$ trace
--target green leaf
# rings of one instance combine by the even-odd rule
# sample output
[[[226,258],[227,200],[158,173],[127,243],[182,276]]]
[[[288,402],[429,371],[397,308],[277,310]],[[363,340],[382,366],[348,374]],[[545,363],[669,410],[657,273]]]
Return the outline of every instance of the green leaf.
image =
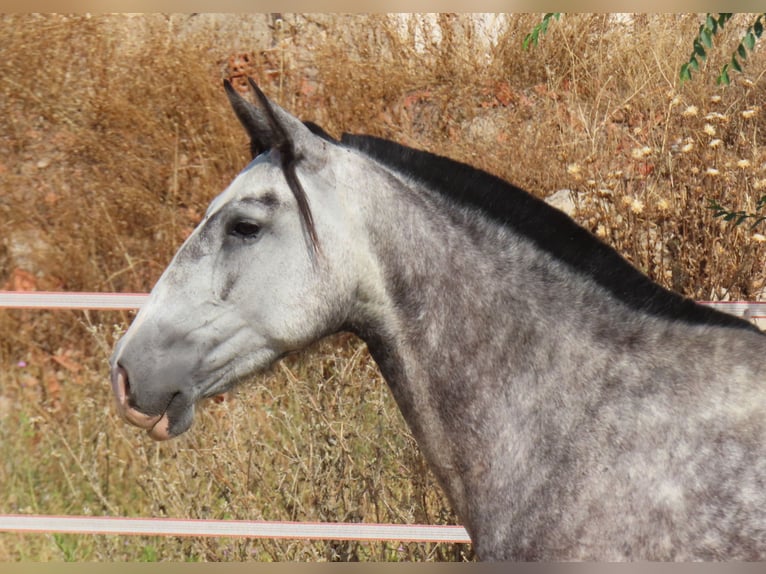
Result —
[[[687,63],[681,66],[679,77],[682,83],[687,80],[691,80],[691,72],[689,69],[689,64]]]
[[[755,36],[752,32],[748,32],[744,37],[742,41],[742,45],[743,44],[751,51],[754,49],[756,40]]]
[[[712,31],[708,28],[703,28],[700,32],[699,37],[708,49],[713,47],[712,36]]]
[[[523,41],[522,47],[524,51],[528,50],[530,43],[534,43],[534,45],[537,45],[537,32],[533,32],[526,35]]]
[[[756,36],[756,37],[760,38],[763,32],[764,27],[761,21],[761,17],[759,16],[753,26],[753,30]]]
[[[728,72],[729,64],[725,64],[715,82],[719,85],[723,84],[724,85],[730,85],[730,80]]]
[[[706,58],[706,52],[699,40],[695,40],[694,43],[694,53],[699,56],[704,61]]]
[[[731,62],[731,66],[734,70],[738,72],[742,72],[742,69],[740,64],[736,58],[733,54]]]
[[[737,49],[737,52],[742,59],[747,59],[747,52],[744,45],[740,43]]]
[[[718,23],[720,27],[723,27],[728,20],[732,17],[733,13],[719,13],[719,16]]]
[[[699,63],[695,56],[692,56],[689,62],[689,66],[696,71],[699,71]]]

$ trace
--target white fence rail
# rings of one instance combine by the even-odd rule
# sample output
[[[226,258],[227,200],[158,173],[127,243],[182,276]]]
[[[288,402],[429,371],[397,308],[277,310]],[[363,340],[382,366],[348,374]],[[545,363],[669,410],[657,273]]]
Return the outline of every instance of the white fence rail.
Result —
[[[36,308],[59,309],[84,309],[105,310],[138,309],[146,300],[149,294],[135,293],[100,293],[78,292],[0,291],[0,308]],[[701,301],[700,303],[734,315],[740,316],[750,320],[761,319],[766,319],[766,301],[751,302],[743,301],[711,302]]]
[[[207,537],[240,537],[251,538],[329,540],[388,541],[441,542],[454,543],[471,543],[466,531],[462,526],[439,525],[411,525],[356,523],[279,522],[259,521],[107,517],[85,516],[5,515],[0,515],[0,532],[31,533],[60,533],[118,535],[198,536]]]
[[[100,293],[74,292],[0,291],[0,308],[36,308],[59,309],[81,309],[104,310],[137,309],[148,299],[148,294],[128,293]]]

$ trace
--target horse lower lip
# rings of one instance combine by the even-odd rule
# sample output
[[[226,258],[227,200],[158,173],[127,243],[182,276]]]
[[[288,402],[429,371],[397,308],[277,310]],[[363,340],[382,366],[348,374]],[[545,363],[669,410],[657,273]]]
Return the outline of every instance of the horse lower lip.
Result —
[[[166,412],[161,416],[158,419],[147,432],[151,438],[157,441],[165,441],[171,438],[169,427],[170,423]]]
[[[121,413],[123,418],[128,422],[140,428],[151,430],[157,425],[164,415],[147,415],[134,409],[128,409]]]

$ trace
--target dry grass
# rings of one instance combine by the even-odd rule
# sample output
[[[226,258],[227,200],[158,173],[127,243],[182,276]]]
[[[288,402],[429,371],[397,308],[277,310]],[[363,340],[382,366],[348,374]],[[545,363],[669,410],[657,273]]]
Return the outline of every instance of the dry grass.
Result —
[[[513,17],[495,45],[486,44],[468,16],[399,20],[380,15],[360,17],[286,16],[280,23],[263,16],[206,22],[205,16],[139,17],[3,16],[0,20],[0,215],[0,287],[126,292],[148,290],[210,201],[247,161],[246,144],[219,85],[235,62],[289,109],[339,135],[343,130],[381,135],[478,165],[543,196],[565,187],[577,193],[577,219],[658,281],[694,298],[753,299],[763,290],[764,238],[747,229],[720,225],[705,206],[711,197],[735,209],[752,209],[766,186],[764,53],[758,49],[730,88],[716,88],[713,77],[738,38],[732,22],[707,68],[681,88],[676,79],[699,23],[694,16],[650,16],[619,26],[603,15],[564,16],[529,54],[521,51],[521,40],[539,17]],[[346,336],[333,337],[302,356],[290,358],[225,402],[208,404],[189,434],[159,446],[115,419],[106,379],[106,359],[115,337],[130,321],[130,313],[7,311],[0,312],[0,514],[17,512],[262,519],[454,523],[455,519],[425,466],[363,344]],[[326,543],[1,534],[0,560],[286,560],[422,560],[471,559],[470,548],[450,545]]]

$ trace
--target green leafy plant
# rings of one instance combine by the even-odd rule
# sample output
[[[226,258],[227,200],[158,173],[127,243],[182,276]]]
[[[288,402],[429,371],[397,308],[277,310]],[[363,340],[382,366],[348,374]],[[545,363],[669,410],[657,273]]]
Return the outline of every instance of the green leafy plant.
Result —
[[[714,217],[721,217],[724,221],[733,222],[736,227],[751,219],[755,220],[751,224],[751,230],[766,220],[766,216],[760,211],[766,207],[766,194],[758,200],[755,208],[755,212],[747,212],[742,210],[732,211],[722,206],[717,200],[713,199],[709,200],[708,208],[713,210]]]
[[[732,17],[733,13],[719,13],[716,18],[713,14],[707,13],[704,25],[700,25],[699,32],[693,43],[693,50],[688,61],[681,66],[680,73],[681,82],[692,79],[692,71],[700,70],[700,62],[704,62],[707,58],[708,52],[713,46],[713,38],[726,24]],[[742,72],[741,60],[746,60],[749,52],[753,51],[757,40],[761,38],[764,28],[763,20],[766,12],[758,15],[754,21],[747,29],[731,57],[730,61],[723,66],[716,80],[717,84],[730,85],[729,71],[733,70],[737,72]]]
[[[715,15],[707,12],[704,23],[699,27],[699,32],[693,43],[693,49],[688,61],[681,66],[679,76],[682,83],[692,78],[692,72],[699,71],[702,62],[706,61],[709,50],[713,48],[715,35],[732,19],[734,13],[719,13]],[[763,34],[765,13],[760,13],[745,32],[730,59],[722,68],[716,80],[718,85],[730,85],[730,71],[742,72],[742,63],[754,49],[757,42]],[[538,46],[540,35],[546,33],[552,19],[559,20],[562,13],[546,13],[540,23],[535,26],[524,38],[522,46],[524,50],[528,50],[531,45]]]
[[[526,35],[523,41],[523,49],[528,51],[530,44],[532,44],[537,47],[540,34],[545,34],[552,19],[559,20],[561,13],[546,13],[540,23],[535,26],[530,33]]]

